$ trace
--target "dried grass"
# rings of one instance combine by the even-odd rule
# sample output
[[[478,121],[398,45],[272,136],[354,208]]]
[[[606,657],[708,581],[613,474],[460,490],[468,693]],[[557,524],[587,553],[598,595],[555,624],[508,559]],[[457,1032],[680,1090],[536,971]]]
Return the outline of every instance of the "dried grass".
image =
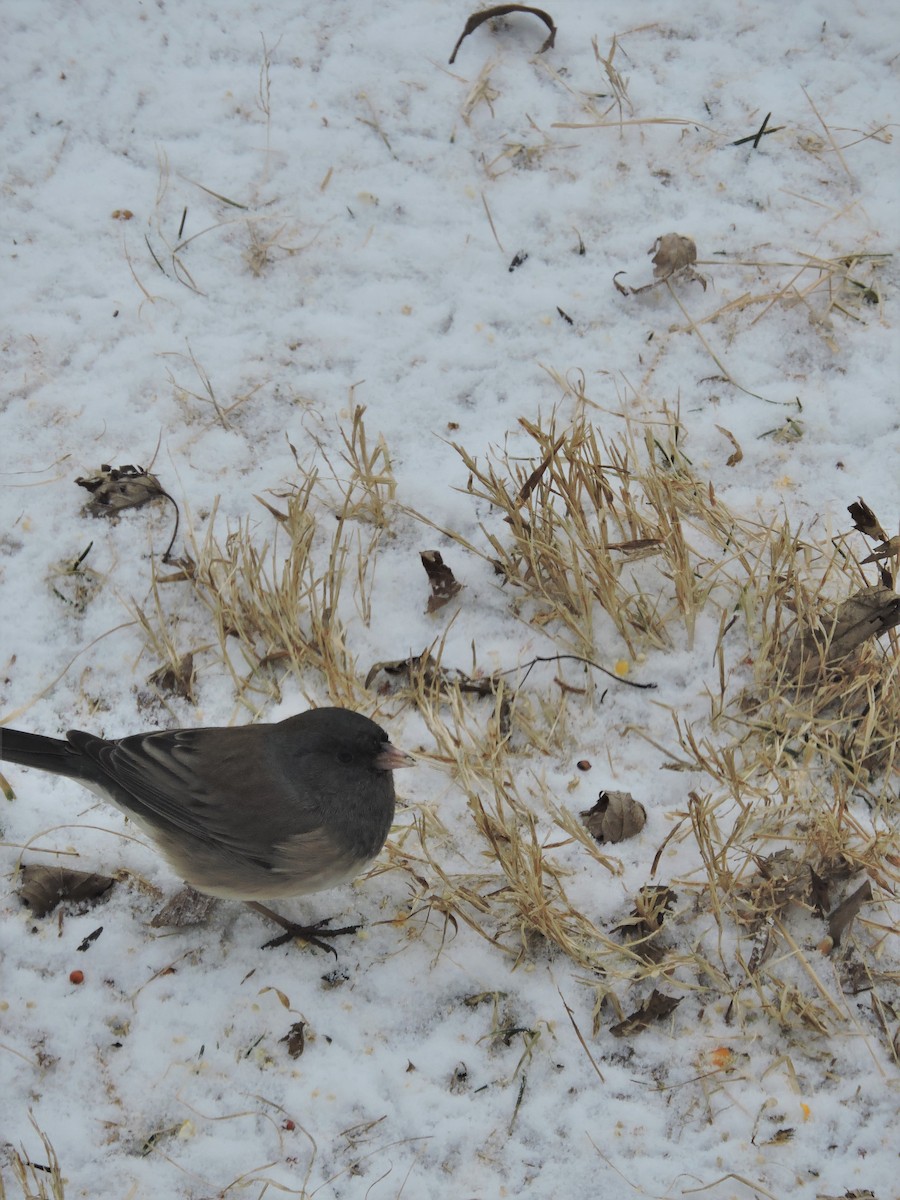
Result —
[[[38,1125],[33,1116],[29,1112],[29,1119],[42,1144],[41,1163],[37,1162],[29,1156],[24,1146],[18,1149],[12,1146],[5,1147],[0,1163],[0,1200],[14,1200],[14,1196],[20,1193],[23,1200],[65,1200],[65,1186],[57,1156],[49,1138]],[[15,1185],[16,1192],[8,1192],[4,1177],[8,1171]]]
[[[663,1012],[673,992],[723,998],[730,1018],[742,1026],[762,1011],[784,1028],[830,1034],[849,1020],[841,988],[872,988],[873,1025],[893,1050],[880,966],[895,918],[891,905],[900,874],[895,815],[900,719],[896,630],[832,653],[841,606],[868,584],[860,533],[816,537],[779,515],[768,522],[736,517],[695,473],[685,450],[685,432],[672,412],[642,423],[622,419],[616,436],[600,433],[581,379],[557,376],[572,414],[521,421],[514,440],[483,458],[455,445],[468,478],[463,489],[486,512],[477,538],[443,529],[459,550],[494,564],[514,621],[524,621],[585,657],[640,660],[695,641],[701,615],[718,630],[707,714],[689,719],[672,708],[673,745],[667,747],[641,727],[624,733],[654,741],[672,771],[691,773],[691,788],[647,871],[641,894],[602,917],[573,901],[573,878],[595,870],[607,879],[623,873],[613,847],[599,846],[543,780],[534,763],[568,754],[572,696],[592,693],[557,679],[544,691],[494,674],[485,687],[442,665],[447,633],[391,676],[394,701],[416,708],[434,743],[429,757],[465,800],[465,820],[450,831],[427,806],[411,805],[413,819],[389,846],[387,869],[406,876],[410,898],[404,922],[413,938],[438,919],[444,940],[465,924],[516,964],[541,952],[568,960],[597,995],[596,1022],[608,1012],[625,1024],[632,997],[664,981]],[[336,704],[371,704],[340,610],[370,616],[370,574],[383,534],[399,511],[388,447],[367,434],[359,406],[341,432],[339,460],[323,456],[333,479],[297,462],[299,480],[261,500],[276,528],[265,538],[248,519],[222,539],[214,512],[202,537],[192,527],[180,574],[158,580],[152,612],[140,616],[149,639],[170,663],[181,661],[174,640],[151,630],[166,621],[158,595],[178,579],[205,616],[215,660],[231,671],[237,696],[256,710],[288,674],[306,686],[312,675]],[[861,877],[872,882],[872,894],[830,940],[824,919]],[[655,884],[664,855],[679,846],[679,877]],[[647,904],[663,894],[667,901],[650,921]]]

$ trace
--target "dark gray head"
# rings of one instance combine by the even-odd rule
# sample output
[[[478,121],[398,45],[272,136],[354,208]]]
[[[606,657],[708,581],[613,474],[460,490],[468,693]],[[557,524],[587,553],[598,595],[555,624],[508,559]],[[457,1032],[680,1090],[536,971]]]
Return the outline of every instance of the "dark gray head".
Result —
[[[309,770],[317,761],[328,762],[334,770],[343,773],[340,768],[387,772],[412,764],[411,758],[391,745],[388,735],[379,725],[364,715],[351,710],[335,707],[322,707],[288,718],[272,728],[279,733],[282,750],[291,757],[300,756],[306,759],[305,769]]]

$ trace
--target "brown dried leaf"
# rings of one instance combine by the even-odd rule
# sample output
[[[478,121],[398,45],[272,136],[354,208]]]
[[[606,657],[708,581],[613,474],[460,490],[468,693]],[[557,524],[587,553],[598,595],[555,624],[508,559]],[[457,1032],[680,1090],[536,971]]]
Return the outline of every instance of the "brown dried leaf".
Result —
[[[614,1037],[623,1037],[638,1033],[648,1028],[653,1021],[664,1019],[677,1008],[681,1001],[680,998],[667,996],[654,989],[649,998],[636,1010],[622,1021],[611,1027],[610,1031]]]
[[[862,560],[863,565],[876,562],[900,555],[900,534],[884,541],[873,549],[872,553]]]
[[[458,51],[464,39],[477,29],[483,23],[488,20],[519,12],[534,15],[543,21],[551,32],[537,53],[543,53],[554,46],[557,29],[552,18],[544,10],[520,4],[501,4],[472,14],[468,19],[462,33],[457,41],[449,60],[450,65],[454,62]]]
[[[169,900],[151,919],[150,924],[152,928],[193,926],[205,922],[216,902],[214,897],[201,893],[187,886]]]
[[[868,537],[876,538],[883,542],[887,540],[887,535],[874,512],[860,496],[858,502],[851,503],[848,507],[848,511],[854,523],[854,528]]]
[[[157,478],[141,467],[128,464],[115,468],[107,464],[102,464],[99,471],[93,475],[76,478],[75,483],[92,493],[84,511],[93,516],[114,516],[128,508],[138,507],[160,498],[168,500],[176,510],[174,528],[170,542],[161,559],[167,563],[179,529],[180,513],[177,503],[162,487]]]
[[[463,587],[455,578],[451,570],[443,561],[442,555],[438,550],[420,552],[420,557],[431,587],[431,594],[429,598],[426,611],[430,614],[445,606]]]
[[[647,962],[660,962],[667,951],[659,935],[670,908],[677,900],[677,894],[666,885],[646,885],[639,890],[634,907],[628,917],[616,927],[615,932],[626,935],[626,946]]]
[[[842,936],[863,905],[872,898],[872,891],[871,884],[867,879],[862,885],[842,902],[831,914],[828,921],[828,927],[829,935],[834,946],[838,945]]]
[[[96,474],[75,479],[76,484],[91,492],[91,498],[86,507],[86,511],[95,516],[110,516],[126,508],[139,507],[157,498],[169,498],[157,478],[139,466],[125,465],[115,468],[103,463]]]
[[[613,278],[614,287],[623,295],[629,296],[642,294],[677,276],[689,281],[700,283],[705,291],[707,287],[707,280],[694,269],[693,265],[697,259],[696,245],[690,237],[676,233],[668,233],[657,238],[654,244],[647,252],[652,255],[654,281],[638,287],[629,287],[618,282],[618,276],[625,272],[619,271]]]
[[[591,809],[582,811],[580,815],[589,833],[600,843],[617,843],[637,835],[646,823],[646,811],[642,805],[636,802],[629,793],[614,791],[601,791],[597,802]]]
[[[307,1022],[300,1020],[291,1025],[288,1032],[279,1042],[287,1044],[286,1045],[289,1056],[294,1059],[298,1058],[303,1054],[305,1047],[305,1030],[307,1026]]]
[[[900,623],[900,595],[881,585],[876,585],[861,590],[841,604],[836,617],[828,651],[828,661],[843,657],[869,638],[879,636]]]
[[[667,279],[677,272],[691,267],[697,261],[697,251],[695,242],[689,237],[675,232],[659,236],[648,253],[655,253],[652,259],[654,266],[654,278],[661,280]]]
[[[825,652],[825,663],[830,666],[844,658],[870,638],[878,637],[900,623],[900,595],[884,585],[880,584],[864,588],[842,602],[831,625],[817,631],[804,630],[797,637],[787,657],[786,667],[789,672],[794,673],[806,658]]]
[[[730,467],[734,466],[741,462],[744,456],[742,449],[733,433],[722,426],[716,425],[715,428],[727,438],[733,447],[734,452],[730,455],[726,461],[726,465]]]
[[[115,879],[104,875],[66,868],[29,865],[21,869],[21,882],[18,893],[23,902],[29,906],[36,917],[42,917],[53,911],[61,901],[89,901],[96,900],[113,886]]]

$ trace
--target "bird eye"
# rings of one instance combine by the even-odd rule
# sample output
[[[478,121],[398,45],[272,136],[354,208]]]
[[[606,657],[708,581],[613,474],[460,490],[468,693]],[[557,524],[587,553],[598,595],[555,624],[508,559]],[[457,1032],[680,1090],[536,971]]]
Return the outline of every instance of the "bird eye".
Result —
[[[337,754],[338,761],[344,764],[348,764],[352,761],[352,757],[350,753],[345,751],[342,751]]]

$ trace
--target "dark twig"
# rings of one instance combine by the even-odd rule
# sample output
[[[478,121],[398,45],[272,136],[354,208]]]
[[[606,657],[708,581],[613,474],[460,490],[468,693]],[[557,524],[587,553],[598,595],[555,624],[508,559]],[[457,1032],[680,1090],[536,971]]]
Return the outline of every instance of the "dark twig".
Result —
[[[770,111],[766,116],[760,127],[755,133],[732,142],[731,145],[738,146],[751,142],[754,149],[757,149],[762,136],[783,130],[785,126],[773,127],[768,127],[768,122],[772,114]]]

